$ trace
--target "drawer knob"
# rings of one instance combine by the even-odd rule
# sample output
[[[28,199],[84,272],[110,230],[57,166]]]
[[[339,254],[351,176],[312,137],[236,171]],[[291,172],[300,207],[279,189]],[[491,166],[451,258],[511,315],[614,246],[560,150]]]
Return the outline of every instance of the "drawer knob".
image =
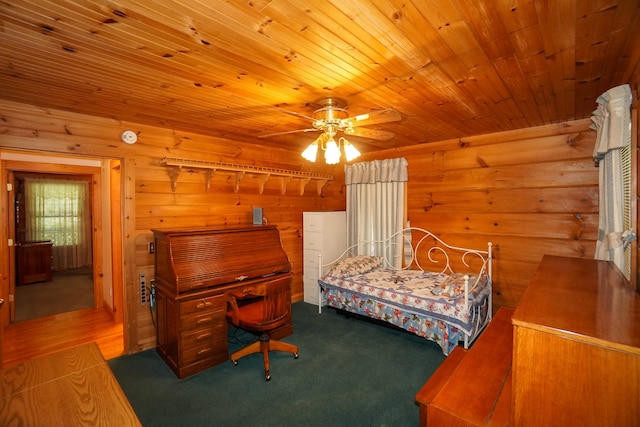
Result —
[[[205,317],[207,318],[202,318],[197,320],[196,324],[200,325],[204,324],[209,323],[213,320],[212,319],[211,317]]]
[[[200,302],[197,306],[198,309],[201,309],[209,307],[213,304],[212,303],[207,301]]]
[[[240,281],[242,281],[248,278],[248,276],[244,275],[243,275],[236,277],[235,280]]]

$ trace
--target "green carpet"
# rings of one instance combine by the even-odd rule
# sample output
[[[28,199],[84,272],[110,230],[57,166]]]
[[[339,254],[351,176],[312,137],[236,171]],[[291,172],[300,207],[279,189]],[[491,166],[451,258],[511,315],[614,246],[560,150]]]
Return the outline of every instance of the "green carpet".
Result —
[[[419,425],[419,409],[414,399],[416,393],[445,358],[439,346],[434,343],[402,331],[343,316],[328,308],[320,316],[315,306],[302,302],[293,304],[294,334],[283,340],[299,345],[299,360],[287,353],[273,352],[270,356],[272,380],[264,381],[262,358],[260,354],[244,357],[236,367],[229,361],[180,381],[157,355],[155,349],[110,360],[109,364],[134,409],[144,426],[260,426],[334,426],[392,426],[403,427]],[[230,328],[230,352],[245,344],[238,343],[236,337],[247,342],[254,336]]]

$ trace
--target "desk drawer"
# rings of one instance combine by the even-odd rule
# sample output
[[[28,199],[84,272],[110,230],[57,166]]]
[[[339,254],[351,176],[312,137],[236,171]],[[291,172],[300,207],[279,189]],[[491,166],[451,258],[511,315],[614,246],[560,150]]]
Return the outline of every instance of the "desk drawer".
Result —
[[[182,332],[189,331],[193,331],[204,328],[209,329],[214,326],[225,322],[225,313],[221,311],[217,312],[211,312],[199,314],[193,314],[181,317],[180,325],[180,329]]]
[[[213,358],[218,359],[224,358],[224,359],[228,358],[227,349],[220,341],[207,345],[183,349],[182,352],[182,362],[183,366],[198,362],[204,360]]]
[[[225,328],[221,325],[217,325],[216,327],[183,333],[181,335],[181,345],[184,350],[194,349],[192,348],[210,346],[215,342],[219,342],[226,338],[225,333]]]
[[[244,286],[240,285],[233,289],[234,294],[239,292],[245,295],[249,295],[251,294],[256,295],[265,294],[265,288],[266,284],[263,282],[261,283],[252,284],[248,283]]]
[[[226,330],[223,325],[217,325],[214,327],[181,334],[181,340],[180,344],[181,348],[182,363],[188,364],[212,357],[216,357],[223,353],[227,354],[226,335]]]
[[[180,308],[181,316],[183,316],[195,313],[216,312],[220,311],[224,313],[225,309],[225,295],[222,294],[185,301],[180,304]]]

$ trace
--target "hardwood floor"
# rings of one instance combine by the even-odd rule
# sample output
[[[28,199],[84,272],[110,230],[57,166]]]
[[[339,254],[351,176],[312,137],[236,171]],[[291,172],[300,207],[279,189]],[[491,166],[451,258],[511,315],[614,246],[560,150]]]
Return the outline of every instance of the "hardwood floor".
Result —
[[[11,366],[26,360],[89,342],[95,341],[106,360],[122,355],[124,351],[123,336],[123,325],[114,323],[109,314],[102,308],[89,308],[11,324],[4,328],[3,345],[3,356],[2,361],[3,367]]]

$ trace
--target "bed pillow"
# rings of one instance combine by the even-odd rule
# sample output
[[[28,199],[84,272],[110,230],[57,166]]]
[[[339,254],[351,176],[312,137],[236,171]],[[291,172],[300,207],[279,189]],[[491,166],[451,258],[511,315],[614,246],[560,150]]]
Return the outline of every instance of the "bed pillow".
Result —
[[[368,256],[358,255],[360,256],[349,257],[337,262],[332,266],[330,268],[326,274],[326,276],[330,276],[339,278],[343,278],[365,273],[366,273],[379,266],[382,264],[382,257]]]

